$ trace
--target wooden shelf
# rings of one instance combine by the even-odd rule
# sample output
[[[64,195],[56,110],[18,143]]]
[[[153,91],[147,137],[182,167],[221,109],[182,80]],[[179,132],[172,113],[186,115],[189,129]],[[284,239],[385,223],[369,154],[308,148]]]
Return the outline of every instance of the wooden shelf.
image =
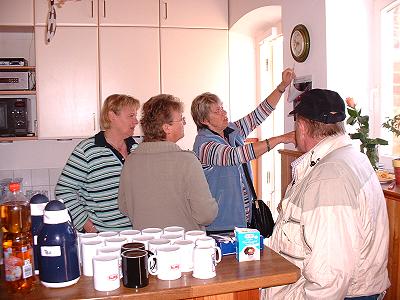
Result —
[[[4,91],[0,91],[0,95],[36,95],[36,91],[34,90],[8,90]]]
[[[36,66],[2,66],[4,65],[0,66],[0,71],[35,71]]]
[[[36,140],[39,138],[36,136],[30,136],[28,137],[0,137],[0,143],[4,143],[18,141]]]

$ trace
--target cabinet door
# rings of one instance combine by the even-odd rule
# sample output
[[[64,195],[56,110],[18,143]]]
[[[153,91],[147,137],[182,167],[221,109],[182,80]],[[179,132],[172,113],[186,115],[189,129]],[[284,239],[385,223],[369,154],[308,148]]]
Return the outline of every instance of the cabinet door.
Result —
[[[159,27],[159,0],[153,0],[99,0],[99,20],[100,26],[104,25],[121,26],[150,26]]]
[[[101,89],[101,95],[102,103],[109,94],[119,93],[128,94],[138,99],[142,104],[152,96],[160,93],[160,81],[159,28],[130,27],[101,27],[99,30],[100,34],[99,38],[100,44],[100,67]]]
[[[55,0],[56,20],[57,26],[97,26],[98,18],[98,0],[65,1]],[[35,25],[46,25],[47,23],[48,14],[50,5],[50,1],[46,0],[35,0]]]
[[[34,26],[33,17],[33,0],[0,0],[0,25],[9,26]]]
[[[184,105],[184,113],[187,123],[185,127],[185,137],[177,143],[184,149],[192,149],[197,130],[190,113],[191,103],[196,96],[204,92],[210,92],[219,96],[225,107],[228,111],[229,107],[229,102],[228,81],[229,77],[228,68],[228,30],[201,29],[161,28],[161,82],[162,92],[171,94],[180,98]]]
[[[97,65],[98,57],[97,45],[98,41],[97,28],[87,27],[59,27],[56,34],[50,44],[45,44],[46,27],[35,27],[36,39],[36,62],[38,113],[38,124],[39,138],[60,138],[87,137],[96,133],[98,114],[98,78]]]
[[[196,28],[211,28],[228,29],[228,1],[226,0],[160,0],[160,21],[161,27],[173,27]]]

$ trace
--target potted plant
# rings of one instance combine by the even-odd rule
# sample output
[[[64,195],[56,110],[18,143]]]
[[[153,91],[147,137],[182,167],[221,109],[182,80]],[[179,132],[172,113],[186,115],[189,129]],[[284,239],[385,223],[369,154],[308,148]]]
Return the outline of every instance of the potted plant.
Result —
[[[346,98],[348,117],[346,122],[350,125],[356,126],[356,133],[350,133],[349,135],[351,139],[359,139],[361,143],[360,146],[360,151],[366,154],[371,164],[376,171],[378,168],[379,157],[378,152],[378,145],[386,145],[389,143],[385,140],[380,138],[369,138],[369,115],[361,115],[361,109],[356,108],[356,104],[353,99],[349,97],[350,98]]]
[[[400,114],[396,114],[393,118],[387,118],[387,121],[382,124],[382,126],[392,132],[396,137],[400,137]],[[397,158],[392,161],[395,173],[396,179],[396,183],[400,185],[400,158]]]

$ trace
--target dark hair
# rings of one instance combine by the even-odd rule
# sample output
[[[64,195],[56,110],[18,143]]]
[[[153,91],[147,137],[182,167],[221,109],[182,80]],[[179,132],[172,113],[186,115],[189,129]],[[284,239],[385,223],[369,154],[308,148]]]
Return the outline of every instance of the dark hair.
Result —
[[[176,111],[183,112],[183,103],[176,97],[172,95],[166,94],[161,94],[151,98],[146,102],[144,104],[142,108],[142,116],[140,122],[144,135],[143,141],[145,142],[164,141],[166,138],[166,134],[162,126],[172,121],[172,112]]]

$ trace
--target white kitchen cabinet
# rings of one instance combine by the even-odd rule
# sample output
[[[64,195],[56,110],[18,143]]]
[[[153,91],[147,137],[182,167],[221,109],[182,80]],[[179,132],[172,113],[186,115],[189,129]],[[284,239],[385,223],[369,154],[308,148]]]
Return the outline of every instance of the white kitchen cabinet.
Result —
[[[63,1],[55,0],[56,20],[57,26],[97,26],[98,20],[98,0],[90,0],[68,1]],[[35,25],[46,25],[50,6],[50,1],[46,0],[35,0]]]
[[[228,0],[160,0],[160,23],[161,27],[197,28],[209,28],[228,29]]]
[[[143,103],[156,94],[160,93],[160,67],[159,44],[159,35],[158,28],[138,27],[100,27],[99,32],[100,72],[101,84],[101,95],[102,103],[109,94],[122,93],[131,95],[139,100]]]
[[[34,24],[33,4],[33,0],[0,0],[0,26],[33,26]]]
[[[46,28],[37,26],[35,30],[36,40],[36,58],[37,66],[36,70],[37,82],[38,120],[38,126],[39,138],[60,138],[87,137],[93,135],[99,127],[97,123],[99,107],[98,102],[99,97],[98,58],[98,38],[97,27],[57,27],[57,33],[49,45],[45,43]]]
[[[142,26],[159,27],[159,0],[99,0],[99,26]]]
[[[190,113],[191,103],[196,96],[204,92],[210,92],[219,96],[224,105],[225,109],[229,110],[229,78],[228,45],[228,30],[200,29],[161,28],[161,80],[162,92],[171,94],[180,98],[184,105],[184,114],[187,123],[185,127],[185,137],[177,143],[182,147],[182,149],[192,149],[197,130]]]

